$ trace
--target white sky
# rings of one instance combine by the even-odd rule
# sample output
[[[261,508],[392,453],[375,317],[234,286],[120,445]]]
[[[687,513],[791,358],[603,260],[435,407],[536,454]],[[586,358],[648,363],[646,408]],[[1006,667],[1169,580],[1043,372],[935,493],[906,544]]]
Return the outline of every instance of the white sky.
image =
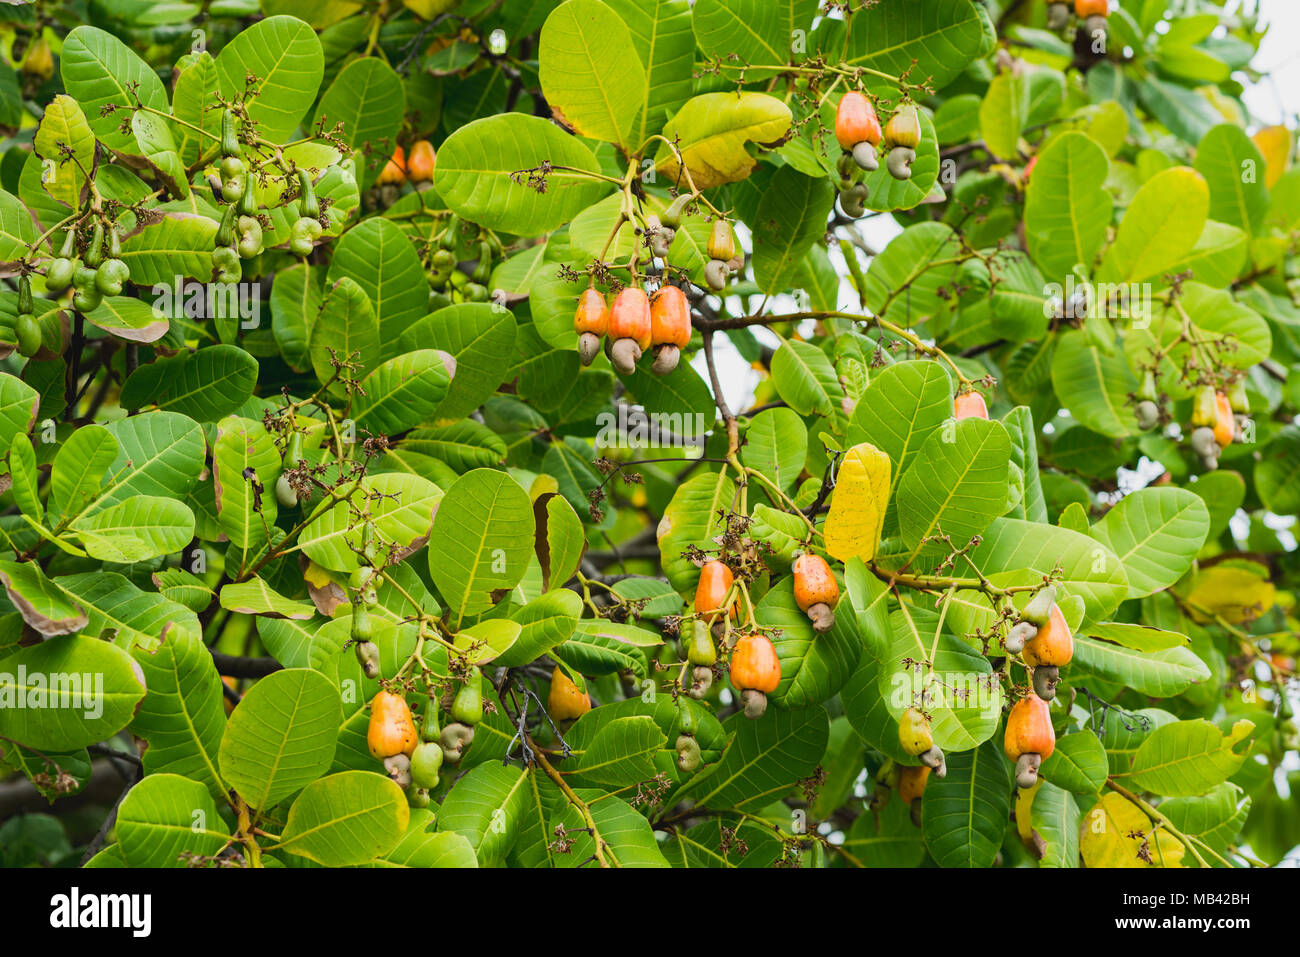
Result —
[[[1256,120],[1264,125],[1273,124],[1296,125],[1296,114],[1300,107],[1300,5],[1296,0],[1262,0],[1260,5],[1264,21],[1271,27],[1254,62],[1259,71],[1270,74],[1266,80],[1247,91],[1245,99]]]

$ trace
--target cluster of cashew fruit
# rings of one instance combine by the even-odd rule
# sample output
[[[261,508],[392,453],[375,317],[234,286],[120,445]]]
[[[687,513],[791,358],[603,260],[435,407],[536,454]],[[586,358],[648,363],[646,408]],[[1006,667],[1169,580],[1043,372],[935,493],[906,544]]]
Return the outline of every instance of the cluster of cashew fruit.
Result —
[[[409,156],[399,144],[376,179],[375,184],[363,197],[367,208],[386,208],[394,204],[400,196],[403,185],[409,183],[417,192],[431,188],[436,162],[436,155],[433,145],[427,140],[419,140],[411,146]]]
[[[547,703],[547,712],[553,720],[561,724],[573,722],[592,709],[590,694],[578,688],[561,667],[556,666],[552,673]]]
[[[946,759],[941,749],[934,744],[930,721],[924,713],[915,707],[911,707],[905,710],[899,721],[899,742],[903,750],[908,754],[919,759],[923,766],[932,770],[941,778],[946,775]]]
[[[428,278],[431,289],[428,307],[432,312],[458,302],[486,302],[490,297],[488,286],[493,268],[494,254],[500,250],[499,240],[487,233],[481,233],[477,243],[477,258],[472,269],[467,271],[458,268],[456,249],[461,220],[454,214],[450,214],[430,257]]]
[[[873,172],[879,168],[878,149],[887,149],[886,166],[891,176],[899,180],[910,179],[921,135],[919,117],[915,105],[905,102],[895,112],[883,130],[872,101],[861,92],[851,91],[843,96],[836,111],[835,136],[843,152],[837,164],[837,170],[840,175],[839,194],[841,210],[853,219],[864,215],[868,189],[859,178],[861,172]]]
[[[821,557],[811,553],[797,554],[792,566],[794,595],[798,606],[808,616],[816,633],[822,634],[832,630],[835,622],[834,609],[840,597],[838,585],[829,564]]]
[[[606,352],[615,369],[626,376],[633,373],[638,362],[646,351],[654,349],[655,359],[650,370],[657,375],[668,375],[678,366],[682,349],[689,344],[691,332],[690,306],[685,294],[678,286],[664,284],[651,298],[640,286],[628,285],[616,295],[611,309],[602,293],[590,285],[579,298],[574,320],[580,359],[585,366],[593,362],[604,338]]]
[[[1191,426],[1190,444],[1205,469],[1216,470],[1221,453],[1235,440],[1241,440],[1249,411],[1249,404],[1245,389],[1244,379],[1236,379],[1227,393],[1206,385],[1198,390],[1194,402]]]
[[[1099,31],[1104,34],[1107,28],[1107,20],[1109,12],[1109,0],[1073,0],[1073,12],[1082,25],[1082,30],[1090,37]],[[1059,32],[1065,30],[1070,22],[1071,4],[1065,0],[1048,0],[1047,26],[1051,30]]]
[[[1050,584],[1038,591],[1026,606],[1005,637],[1003,643],[1007,653],[1020,655],[1023,662],[1031,671],[1035,694],[1046,702],[1054,699],[1059,681],[1059,668],[1069,663],[1073,654],[1073,638],[1063,614],[1055,601],[1056,587]]]
[[[74,290],[73,307],[83,313],[92,311],[100,305],[104,296],[114,296],[121,293],[124,283],[130,279],[130,268],[121,258],[120,238],[116,226],[110,226],[107,231],[108,252],[105,257],[105,221],[99,220],[94,225],[90,241],[79,260],[76,255],[76,227],[69,228],[59,255],[50,261],[46,273],[46,286],[52,293],[60,294],[71,285]]]
[[[724,635],[727,627],[726,618],[737,618],[737,606],[729,598],[734,581],[733,573],[723,561],[711,560],[702,565],[694,602],[698,625],[707,623],[707,629],[693,628],[687,661],[694,666],[691,697],[702,698],[712,684],[712,665],[716,657],[711,637]],[[747,718],[756,719],[766,713],[767,695],[778,688],[781,677],[780,662],[770,638],[764,634],[756,632],[741,636],[730,653],[729,670],[732,685],[740,694],[740,703]]]
[[[1053,752],[1055,744],[1055,733],[1052,725],[1048,703],[1037,695],[1031,692],[1019,700],[1011,709],[1007,719],[1004,741],[1004,750],[1008,758],[1016,763],[1015,778],[1017,786],[1023,789],[1032,788],[1037,783],[1039,767]]]
[[[235,282],[241,278],[240,260],[254,259],[262,253],[264,245],[262,224],[258,215],[255,178],[246,166],[236,131],[236,121],[233,112],[226,108],[222,116],[221,158],[219,165],[219,183],[212,182],[214,198],[228,204],[216,235],[213,259],[218,281]]]

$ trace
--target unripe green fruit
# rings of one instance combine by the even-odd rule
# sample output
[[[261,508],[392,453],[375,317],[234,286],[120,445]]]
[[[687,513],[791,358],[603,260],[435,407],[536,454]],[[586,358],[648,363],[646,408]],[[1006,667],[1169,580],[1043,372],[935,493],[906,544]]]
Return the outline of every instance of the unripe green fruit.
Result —
[[[275,486],[275,494],[277,502],[283,507],[288,508],[292,508],[298,506],[298,497],[296,492],[292,487],[284,474],[281,474],[277,479]]]
[[[47,268],[46,275],[46,287],[52,292],[58,293],[64,291],[72,282],[75,273],[76,265],[73,260],[66,258],[56,258],[51,261]]]
[[[373,641],[358,641],[354,646],[354,653],[367,678],[373,679],[378,677],[381,671],[379,650]]]
[[[73,301],[74,308],[78,311],[84,313],[90,312],[97,308],[102,302],[102,294],[96,284],[92,284],[84,288],[78,289],[74,296]]]
[[[1146,399],[1138,403],[1135,412],[1138,428],[1143,431],[1147,431],[1155,427],[1159,422],[1159,407],[1153,402]]]
[[[236,251],[228,246],[224,246],[214,250],[213,257],[214,268],[217,281],[223,283],[237,283],[242,277],[242,269],[239,256]]]
[[[426,705],[421,724],[420,735],[422,740],[428,742],[436,742],[440,739],[441,731],[439,719],[439,707],[436,698],[430,697]]]
[[[25,313],[21,313],[16,316],[14,328],[18,351],[22,356],[30,358],[40,351],[43,343],[43,339],[39,323],[33,315]]]
[[[444,761],[444,753],[439,743],[426,741],[417,746],[410,759],[410,769],[412,781],[416,787],[428,789],[437,788],[440,778],[440,770]]]
[[[238,156],[227,156],[222,159],[219,165],[219,171],[223,180],[237,177],[241,177],[246,173],[246,168],[242,159]]]
[[[455,721],[468,725],[474,725],[480,722],[483,716],[483,706],[480,674],[477,669],[472,669],[466,680],[457,693],[452,706],[451,715]]]
[[[96,272],[95,285],[103,295],[115,296],[120,294],[124,284],[130,277],[130,268],[122,259],[110,258],[103,263]]]

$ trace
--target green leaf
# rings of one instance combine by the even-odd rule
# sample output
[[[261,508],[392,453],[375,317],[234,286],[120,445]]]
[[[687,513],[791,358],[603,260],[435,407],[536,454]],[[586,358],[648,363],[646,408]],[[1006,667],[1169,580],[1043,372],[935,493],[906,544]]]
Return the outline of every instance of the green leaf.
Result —
[[[1208,680],[1211,674],[1204,662],[1188,648],[1173,647],[1151,652],[1144,652],[1081,635],[1075,635],[1073,667],[1109,680],[1117,682],[1140,693],[1159,698],[1173,697],[1181,694],[1194,684]]]
[[[573,634],[583,609],[581,597],[576,591],[558,588],[531,600],[510,615],[522,628],[512,646],[494,660],[496,666],[516,667],[532,662],[569,639]]]
[[[769,708],[761,719],[751,720],[736,712],[723,725],[731,739],[717,764],[700,773],[690,784],[690,792],[699,806],[716,809],[751,810],[761,808],[782,797],[819,764],[828,740],[829,720],[825,709],[820,706],[796,712]]]
[[[373,309],[378,331],[378,342],[370,343],[364,322],[359,332],[358,344],[350,347],[362,349],[366,372],[378,361],[398,355],[398,338],[427,313],[428,295],[424,269],[413,245],[395,224],[384,218],[370,218],[348,230],[336,245],[328,276],[329,283],[338,285],[341,280],[350,280],[363,291]],[[325,317],[321,318],[312,328],[313,362],[319,376],[320,368],[315,359],[316,334]],[[426,342],[417,342],[406,349],[436,347]],[[327,293],[326,305],[328,309],[331,296]]]
[[[367,148],[385,161],[395,143],[405,110],[405,95],[401,79],[389,64],[379,57],[364,57],[352,61],[340,71],[322,97],[316,110],[314,124],[326,119],[325,128],[330,129],[337,123],[342,123],[341,141],[349,146],[360,149]],[[368,187],[383,169],[383,162],[369,164],[357,163],[362,187]]]
[[[906,73],[912,77],[926,76],[934,90],[940,90],[960,74],[967,64],[983,58],[995,46],[996,34],[988,13],[983,5],[967,0],[933,0],[922,9],[908,0],[883,0],[872,7],[858,11],[861,15],[854,18],[845,64],[849,67],[862,67],[894,77]],[[824,24],[827,38],[818,45],[838,57],[842,49],[843,28],[839,23]]]
[[[28,432],[35,424],[41,397],[38,392],[18,377],[5,373],[0,373],[0,453],[6,453],[16,435]]]
[[[1269,199],[1264,177],[1265,169],[1264,158],[1257,147],[1239,126],[1225,123],[1212,128],[1201,141],[1196,150],[1195,167],[1209,185],[1210,201],[1208,216],[1211,220],[1236,226],[1251,234],[1258,232],[1268,211]]]
[[[626,148],[635,146],[630,137],[645,97],[647,81],[643,64],[634,53],[631,34],[621,18],[600,0],[567,0],[554,9],[546,20],[539,38],[540,83],[546,100],[581,136],[610,141]]]
[[[123,116],[119,111],[133,108],[137,102],[154,109],[168,110],[168,98],[155,71],[115,36],[93,26],[82,25],[73,30],[64,40],[60,57],[60,67],[65,90],[76,99],[95,134],[108,148],[132,154],[136,153],[134,135],[120,131]],[[116,108],[105,113],[106,106]]]
[[[111,644],[88,637],[60,635],[21,649],[4,659],[4,671],[0,673],[0,736],[42,751],[71,750],[104,740],[125,727],[146,692],[127,653]]]
[[[1030,89],[1028,79],[1021,71],[1013,69],[998,73],[989,84],[980,108],[980,129],[983,140],[994,156],[1013,161],[1018,157],[1020,136],[1027,122],[1030,105]]]
[[[405,832],[411,812],[401,788],[385,776],[367,771],[345,771],[315,780],[308,784],[293,802],[277,849],[307,858],[327,867],[341,867],[358,865],[390,853],[400,842]]]
[[[1264,448],[1262,461],[1255,468],[1256,487],[1261,500],[1269,510],[1281,515],[1292,515],[1300,513],[1300,427],[1290,424],[1279,431],[1272,441]]]
[[[46,107],[33,143],[37,154],[45,160],[48,173],[45,183],[46,191],[56,200],[74,208],[78,207],[87,181],[86,172],[94,167],[95,137],[87,120],[76,100],[65,94],[59,94]]]
[[[179,498],[184,496],[197,484],[198,476],[204,465],[205,447],[202,430],[192,419],[174,412],[154,412],[123,419],[105,426],[118,443],[118,453],[108,471],[109,480],[90,510],[105,508],[139,494]]]
[[[670,583],[682,594],[693,594],[698,577],[698,567],[683,554],[687,546],[708,542],[723,529],[719,511],[725,513],[733,507],[736,494],[735,484],[723,471],[695,475],[677,488],[665,509],[658,536],[661,566]]]
[[[1005,508],[1007,466],[1011,452],[1010,436],[1000,423],[972,417],[931,433],[922,446],[917,464],[908,470],[898,484],[896,506],[904,542],[915,553],[924,548],[926,539],[939,534],[950,535],[953,544],[960,547],[984,530]]]
[[[456,616],[455,623],[490,607],[521,580],[531,556],[535,523],[531,504],[524,490],[505,473],[480,468],[463,475],[449,490],[439,505],[430,540],[430,575]]]
[[[777,350],[771,362],[773,384],[782,398],[800,415],[829,415],[839,408],[844,396],[843,388],[829,359],[820,349],[810,343],[799,340],[786,340]]]
[[[1056,138],[1041,152],[1026,191],[1024,218],[1028,250],[1045,275],[1059,282],[1071,274],[1077,264],[1089,270],[1105,239],[1111,219],[1112,201],[1104,187],[1109,171],[1109,163],[1104,150],[1084,133],[1071,131]]]
[[[543,587],[562,587],[576,572],[587,544],[582,524],[572,507],[563,497],[553,493],[546,493],[537,497],[533,504],[536,534],[533,547],[542,573]]]
[[[313,369],[320,382],[328,382],[336,376],[335,362],[349,361],[357,365],[351,376],[362,377],[379,363],[382,349],[379,323],[371,300],[361,286],[351,278],[343,276],[327,291],[317,321],[311,326],[309,353]],[[336,384],[333,389],[341,393],[343,388]]]
[[[1209,514],[1202,500],[1190,491],[1174,487],[1140,489],[1118,502],[1091,531],[1092,537],[1108,547],[1123,563],[1130,585],[1128,598],[1141,598],[1173,585],[1189,570],[1209,531]]]
[[[947,755],[947,775],[941,779],[931,775],[922,797],[922,829],[927,849],[941,867],[979,868],[992,866],[1002,844],[1010,809],[1008,778],[1005,760],[997,743],[989,740],[975,750]]]
[[[838,692],[853,673],[861,653],[861,643],[856,630],[856,621],[847,606],[836,613],[834,628],[823,634],[814,633],[811,622],[795,601],[792,578],[788,577],[767,592],[755,609],[755,619],[759,624],[779,628],[772,639],[781,666],[781,683],[769,697],[773,705],[789,709],[803,709],[825,702]]]
[[[226,846],[230,839],[211,796],[202,784],[173,773],[149,774],[132,787],[117,810],[116,836],[126,863],[132,867],[193,867],[190,857],[211,857]]]
[[[455,131],[444,143],[438,157],[433,185],[454,213],[488,228],[529,236],[542,234],[569,220],[609,191],[609,186],[585,174],[600,172],[599,164],[586,146],[545,119],[512,113],[476,120]],[[558,170],[545,174],[545,192],[526,184],[530,173],[545,163],[574,168],[585,172]]]
[[[100,560],[121,563],[138,562],[179,552],[194,536],[194,514],[184,503],[171,498],[139,495],[77,519],[70,526],[90,555]]]
[[[589,808],[608,857],[624,868],[663,868],[668,866],[650,824],[642,814],[619,798],[606,796],[603,792],[583,790],[579,796],[591,802]],[[566,802],[561,809],[556,824],[575,837],[574,843],[567,854],[558,855],[554,862],[557,867],[578,867],[595,854],[595,837],[582,831],[586,821],[574,806]]]
[[[354,406],[356,418],[364,427],[377,434],[397,434],[434,418],[458,370],[456,358],[438,349],[422,349],[401,355],[379,366],[361,383],[364,394],[357,397]]]
[[[795,61],[795,43],[799,34],[807,35],[818,8],[814,0],[697,0],[692,11],[694,33],[700,49],[709,58],[716,58],[726,65],[736,62],[749,66],[744,75],[748,81],[772,76],[773,68]]]
[[[746,464],[759,470],[783,490],[788,490],[803,469],[808,447],[807,430],[798,415],[789,408],[776,408],[761,413],[752,420],[746,434],[744,458]]]
[[[118,444],[109,431],[102,426],[91,424],[77,428],[59,448],[54,460],[50,482],[49,511],[50,521],[57,523],[62,517],[79,515],[99,495],[102,482],[111,464],[118,454]]]
[[[518,835],[519,820],[523,812],[527,795],[525,783],[528,774],[515,767],[494,762],[474,767],[459,779],[443,801],[438,816],[439,831],[458,833],[467,840],[476,853],[480,866],[494,866],[501,863],[512,847]]]
[[[446,396],[436,409],[436,418],[446,420],[458,419],[470,414],[492,395],[500,384],[511,377],[511,370],[505,358],[515,352],[516,325],[513,315],[507,310],[485,303],[461,303],[440,310],[418,321],[402,333],[401,349],[440,349],[453,359],[454,373]]]
[[[171,304],[170,308],[161,310],[176,319],[183,315],[184,299],[173,290],[178,277],[209,281],[213,271],[212,251],[218,224],[207,216],[169,211],[161,218],[124,235],[122,239],[122,260],[130,266],[132,282],[140,286],[159,286],[168,291],[160,298]]]
[[[574,773],[574,782],[580,786],[603,786],[614,789],[652,779],[656,773],[654,757],[662,749],[668,746],[667,737],[652,718],[646,714],[613,720],[603,724],[585,748],[575,754],[576,761],[571,769],[566,761],[565,771]]]
[[[293,16],[272,16],[254,23],[227,43],[216,59],[221,95],[228,99],[244,93],[248,74],[258,77],[249,89],[248,112],[257,123],[259,134],[276,143],[285,142],[294,131],[316,97],[324,69],[324,58],[319,38],[309,25]]]
[[[1138,748],[1129,775],[1140,788],[1167,796],[1188,796],[1204,794],[1222,783],[1240,767],[1252,745],[1251,733],[1256,727],[1250,720],[1240,719],[1233,723],[1231,730],[1227,735],[1206,720],[1178,721],[1156,729]]]
[[[412,475],[386,473],[359,479],[361,491],[357,499],[367,495],[378,546],[396,548],[399,554],[418,548],[428,538],[434,512],[442,498],[442,490],[428,480]],[[317,511],[299,538],[299,546],[310,559],[325,568],[335,571],[350,572],[360,565],[354,549],[360,547],[360,530],[353,528],[348,502],[339,502]]]
[[[306,786],[325,772],[333,761],[337,731],[342,715],[338,691],[325,676],[308,669],[286,669],[269,674],[247,691],[231,715],[218,751],[222,776],[253,809],[268,809]]]
[[[606,4],[623,20],[631,34],[633,45],[646,72],[646,92],[639,119],[634,128],[634,138],[640,141],[661,128],[666,113],[671,114],[693,94],[695,38],[692,32],[692,12],[686,0],[605,0]]]
[[[28,625],[43,636],[64,635],[84,629],[88,620],[85,611],[64,589],[47,578],[37,563],[0,561],[0,578],[10,601]]]
[[[233,570],[237,574],[268,546],[268,530],[275,525],[279,507],[273,488],[281,469],[281,458],[274,438],[259,421],[232,416],[218,422],[213,452],[213,467],[218,523],[232,545],[226,556],[235,563]]]
[[[1058,397],[1068,408],[1075,419],[1090,430],[1112,438],[1123,438],[1137,433],[1134,408],[1128,401],[1127,396],[1136,391],[1138,384],[1123,357],[1117,354],[1108,354],[1089,341],[1087,334],[1081,330],[1069,330],[1060,336],[1051,364],[1052,383]]]
[[[226,788],[218,770],[218,751],[226,723],[220,679],[208,649],[199,636],[198,630],[184,627],[167,627],[157,647],[152,651],[136,646],[131,649],[132,656],[143,672],[148,690],[129,726],[132,732],[149,743],[143,757],[146,774],[173,773],[203,783],[214,796],[224,796]]]
[[[1159,276],[1177,264],[1191,252],[1205,227],[1210,203],[1210,191],[1204,177],[1192,168],[1179,166],[1160,172],[1145,183],[1130,202],[1113,243],[1106,253],[1099,276],[1103,280],[1124,283],[1136,283]]]
[[[835,201],[835,192],[830,179],[823,175],[816,178],[804,175],[789,165],[776,170],[759,204],[755,219],[753,267],[756,282],[761,290],[769,294],[787,289],[795,282],[805,256],[825,235],[827,218]]]
[[[1109,771],[1105,748],[1095,734],[1089,731],[1084,731],[1058,737],[1053,754],[1041,765],[1041,774],[1044,779],[1056,786],[1078,794],[1098,794],[1104,785]]]

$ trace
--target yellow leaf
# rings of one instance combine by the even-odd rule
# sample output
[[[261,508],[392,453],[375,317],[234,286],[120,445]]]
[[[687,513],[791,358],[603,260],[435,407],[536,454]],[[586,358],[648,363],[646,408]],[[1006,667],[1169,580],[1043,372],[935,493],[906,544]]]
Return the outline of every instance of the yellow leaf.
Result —
[[[1234,625],[1256,619],[1269,611],[1276,603],[1276,588],[1268,579],[1268,571],[1263,565],[1248,561],[1231,560],[1220,563],[1200,571],[1186,599],[1195,617],[1204,622],[1218,615]]]
[[[403,0],[404,5],[419,17],[425,20],[431,20],[435,17],[450,10],[458,4],[459,0]]]
[[[757,162],[745,148],[750,141],[766,146],[776,146],[788,136],[792,119],[791,109],[778,98],[755,92],[738,94],[729,93],[709,93],[696,96],[687,102],[663,130],[664,137],[677,143],[696,187],[700,189],[742,180],[749,176]],[[676,182],[680,175],[680,165],[673,151],[665,145],[660,151],[657,160],[657,170]]]
[[[319,589],[327,587],[331,583],[346,584],[347,576],[332,572],[313,562],[309,562],[303,573],[304,580],[313,587]]]
[[[1179,841],[1163,829],[1153,830],[1154,824],[1139,808],[1118,793],[1109,792],[1103,795],[1091,811],[1084,815],[1080,831],[1080,852],[1087,868],[1120,868],[1181,867],[1185,850]]]
[[[1266,164],[1266,184],[1271,190],[1285,172],[1289,164],[1292,148],[1291,133],[1285,126],[1269,126],[1261,129],[1251,138],[1264,157]]]
[[[839,471],[824,529],[826,549],[835,558],[846,562],[855,557],[868,561],[874,558],[879,541],[889,496],[891,473],[891,462],[887,455],[868,442],[853,447],[846,453]]]

